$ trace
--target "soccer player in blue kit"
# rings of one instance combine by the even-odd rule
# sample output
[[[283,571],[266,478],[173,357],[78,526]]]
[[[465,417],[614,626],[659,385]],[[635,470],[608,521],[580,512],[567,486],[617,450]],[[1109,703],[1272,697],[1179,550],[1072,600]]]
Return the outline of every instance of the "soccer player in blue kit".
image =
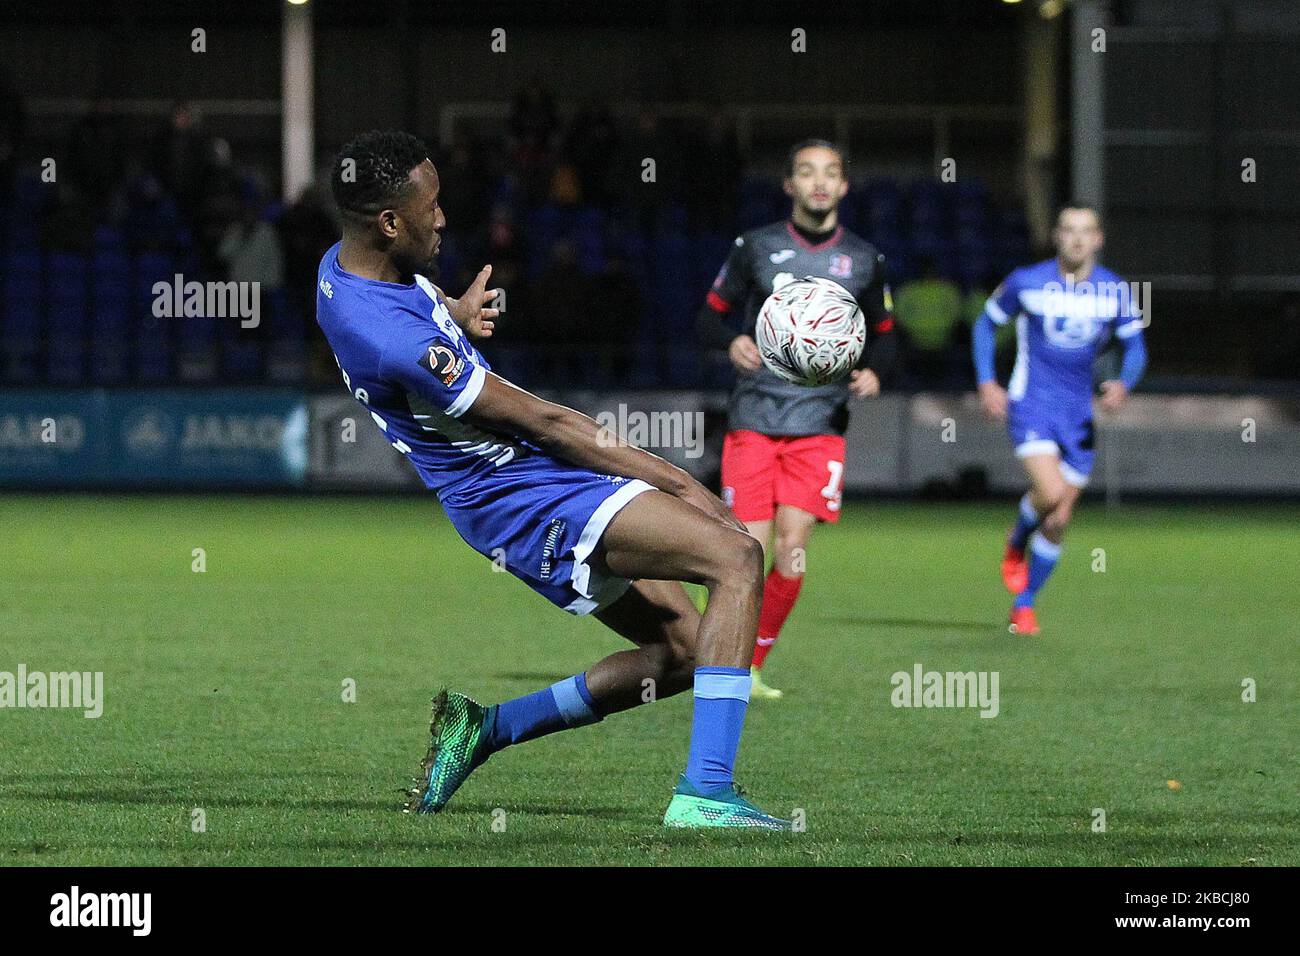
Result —
[[[389,440],[412,464],[465,542],[487,557],[504,557],[505,568],[543,597],[572,614],[591,614],[637,647],[610,655],[583,672],[520,698],[485,708],[462,694],[443,691],[436,696],[423,780],[407,808],[419,812],[439,812],[472,771],[500,749],[554,732],[591,723],[656,698],[694,688],[694,714],[687,762],[662,822],[668,826],[792,829],[790,822],[765,814],[742,797],[731,779],[750,690],[750,669],[763,586],[763,550],[719,499],[684,471],[611,435],[588,416],[538,398],[494,374],[470,339],[491,335],[495,317],[486,266],[462,298],[449,300],[428,279],[446,222],[439,204],[439,177],[420,140],[401,132],[370,132],[343,147],[332,171],[332,190],[343,219],[343,238],[322,259],[318,276],[317,319],[338,360],[345,384]],[[707,608],[701,615],[679,582],[701,583],[709,592]]]
[[[980,399],[986,412],[1007,422],[1012,444],[1028,475],[1031,490],[1020,500],[1018,517],[1008,537],[1002,565],[1003,583],[1014,596],[1010,616],[1010,631],[1020,634],[1039,634],[1035,599],[1060,558],[1062,538],[1094,462],[1093,367],[1097,354],[1113,334],[1124,348],[1120,377],[1102,383],[1099,404],[1104,411],[1117,411],[1140,379],[1147,361],[1139,299],[1122,279],[1096,261],[1104,239],[1098,212],[1087,204],[1069,204],[1059,211],[1053,235],[1057,256],[1013,271],[989,299],[973,330],[972,348]],[[995,376],[995,328],[1015,319],[1018,355],[1007,389],[1000,387]]]

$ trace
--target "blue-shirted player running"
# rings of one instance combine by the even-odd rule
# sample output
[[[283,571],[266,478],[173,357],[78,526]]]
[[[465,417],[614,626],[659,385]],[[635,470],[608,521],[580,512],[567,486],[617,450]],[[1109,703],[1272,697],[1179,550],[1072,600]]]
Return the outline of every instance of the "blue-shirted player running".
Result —
[[[1017,520],[1008,537],[1002,567],[1003,582],[1014,596],[1009,627],[1016,634],[1039,634],[1034,601],[1059,559],[1062,537],[1093,465],[1093,367],[1097,354],[1113,334],[1124,347],[1120,378],[1101,383],[1100,407],[1107,411],[1118,410],[1140,378],[1147,363],[1139,298],[1128,284],[1096,261],[1104,239],[1098,212],[1086,204],[1070,204],[1060,210],[1053,234],[1057,257],[1013,271],[988,300],[973,332],[973,354],[981,403],[989,414],[1007,421],[1012,443],[1028,474],[1032,489],[1021,499]],[[1007,390],[995,381],[995,326],[1016,321],[1017,358]]]
[[[638,646],[607,657],[577,675],[515,700],[484,708],[464,695],[443,691],[435,698],[429,752],[409,810],[438,812],[474,769],[499,750],[694,687],[694,719],[687,763],[664,817],[666,826],[791,829],[790,822],[765,814],[742,798],[731,779],[750,690],[749,670],[763,586],[763,551],[723,503],[682,470],[649,453],[622,443],[586,415],[540,399],[494,374],[470,338],[490,336],[497,310],[483,306],[498,294],[485,288],[491,267],[485,267],[461,300],[448,299],[423,276],[430,271],[446,221],[439,206],[439,177],[419,139],[399,132],[371,132],[345,145],[334,166],[332,189],[343,218],[343,239],[326,253],[319,268],[317,315],[349,389],[395,448],[407,457],[467,543],[483,555],[503,560],[509,571],[552,603],[574,614],[591,614]],[[706,611],[698,612],[680,582],[700,583],[710,592]]]

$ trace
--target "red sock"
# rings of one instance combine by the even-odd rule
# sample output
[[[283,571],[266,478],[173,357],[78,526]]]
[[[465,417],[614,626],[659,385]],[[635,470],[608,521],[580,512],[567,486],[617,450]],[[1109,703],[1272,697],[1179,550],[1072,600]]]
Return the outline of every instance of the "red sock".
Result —
[[[752,667],[761,668],[769,651],[775,642],[800,593],[804,576],[784,577],[774,567],[766,578],[758,629],[758,638],[752,662]]]

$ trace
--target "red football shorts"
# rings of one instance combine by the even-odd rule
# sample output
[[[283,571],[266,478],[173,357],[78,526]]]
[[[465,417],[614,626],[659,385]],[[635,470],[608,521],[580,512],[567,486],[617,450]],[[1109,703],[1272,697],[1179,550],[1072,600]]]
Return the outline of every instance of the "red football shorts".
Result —
[[[837,521],[840,513],[846,441],[842,436],[824,435],[797,437],[774,437],[743,429],[726,433],[722,454],[721,475],[723,499],[741,521],[750,522],[772,520],[778,503],[797,507],[828,523]]]

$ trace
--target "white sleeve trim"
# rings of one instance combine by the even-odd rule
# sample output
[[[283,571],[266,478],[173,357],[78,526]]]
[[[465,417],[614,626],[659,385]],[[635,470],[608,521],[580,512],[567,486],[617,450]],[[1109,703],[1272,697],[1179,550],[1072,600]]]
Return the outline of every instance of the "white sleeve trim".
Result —
[[[1121,339],[1125,339],[1130,338],[1140,332],[1145,326],[1145,319],[1138,318],[1127,322],[1125,324],[1118,327],[1115,334]]]
[[[984,311],[992,320],[995,324],[1000,326],[1006,324],[1009,318],[1005,311],[998,305],[994,298],[991,297],[986,300]]]
[[[470,408],[480,393],[486,381],[486,373],[482,366],[471,365],[470,379],[454,401],[446,410],[446,414],[454,418],[459,418]]]

